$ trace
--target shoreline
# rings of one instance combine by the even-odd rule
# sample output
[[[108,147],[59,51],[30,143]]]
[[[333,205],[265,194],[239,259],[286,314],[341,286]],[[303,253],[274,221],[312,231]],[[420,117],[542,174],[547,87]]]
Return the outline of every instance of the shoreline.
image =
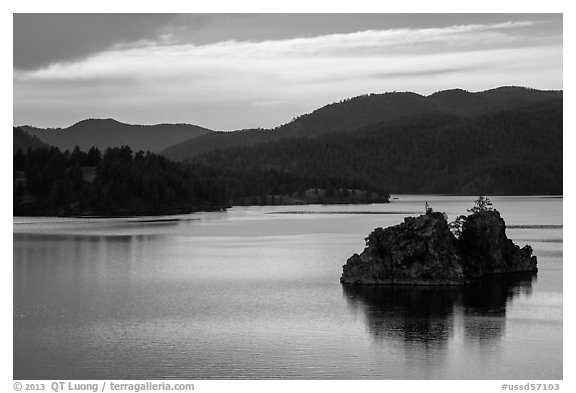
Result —
[[[13,218],[67,218],[90,219],[132,218],[145,217],[161,217],[179,215],[186,215],[196,213],[221,212],[225,212],[229,209],[239,207],[258,207],[305,206],[309,205],[313,206],[344,205],[363,205],[387,204],[402,200],[397,196],[417,196],[428,197],[432,196],[445,197],[467,197],[474,198],[474,195],[446,194],[391,194],[388,202],[375,202],[365,203],[359,202],[315,203],[300,203],[266,204],[262,205],[256,204],[233,204],[229,206],[216,206],[212,208],[181,211],[174,211],[156,214],[154,213],[123,214],[116,215],[110,214],[96,215],[92,214],[80,215],[76,214],[50,215],[37,214],[27,215],[13,215]],[[353,212],[274,212],[280,214],[312,214],[316,213],[321,214],[399,214],[395,212]],[[545,195],[491,195],[488,197],[509,198],[515,198],[519,197],[526,198],[563,198],[563,194]],[[403,214],[419,214],[415,212],[400,212]]]

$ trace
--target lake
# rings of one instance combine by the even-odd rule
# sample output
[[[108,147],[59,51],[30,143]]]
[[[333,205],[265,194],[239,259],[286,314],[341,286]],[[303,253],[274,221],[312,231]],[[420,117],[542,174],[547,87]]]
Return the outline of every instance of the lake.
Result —
[[[471,206],[475,197],[395,195],[391,204],[236,207],[226,211],[175,216],[109,219],[37,218],[13,218],[13,269],[14,379],[508,379],[562,379],[563,331],[562,308],[562,197],[490,197],[508,225],[507,235],[521,246],[531,244],[540,265],[538,275],[500,276],[466,288],[385,287],[343,288],[338,280],[348,256],[363,251],[365,238],[375,227],[399,224],[405,216],[423,214],[425,200],[436,211],[445,211],[451,220]]]

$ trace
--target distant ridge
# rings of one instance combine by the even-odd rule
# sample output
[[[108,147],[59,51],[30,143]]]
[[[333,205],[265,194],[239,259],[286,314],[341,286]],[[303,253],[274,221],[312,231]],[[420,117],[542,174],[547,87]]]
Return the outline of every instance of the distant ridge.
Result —
[[[66,128],[53,128],[45,129],[26,125],[18,127],[31,136],[35,136],[43,143],[58,147],[64,150],[72,150],[76,145],[85,150],[95,146],[101,149],[126,145],[133,149],[160,153],[174,160],[188,160],[204,152],[238,146],[249,146],[285,138],[304,137],[312,138],[331,133],[350,133],[368,126],[396,121],[423,114],[442,113],[467,117],[471,117],[513,109],[548,100],[562,98],[564,92],[556,90],[547,91],[515,86],[503,86],[480,92],[471,92],[458,88],[440,91],[426,96],[410,92],[391,92],[379,94],[367,94],[326,105],[310,113],[299,116],[290,122],[272,129],[250,129],[231,132],[216,132],[206,128],[189,124],[168,124],[144,125],[126,124],[113,119],[86,119]]]
[[[208,129],[194,125],[183,124],[134,125],[122,123],[116,120],[108,118],[109,119],[85,119],[67,128],[45,129],[28,126],[19,127],[26,133],[37,138],[47,144],[58,147],[63,150],[72,150],[77,145],[85,151],[94,146],[102,150],[108,147],[130,146],[135,151],[139,150],[157,152],[175,144],[212,132]]]
[[[363,95],[327,105],[312,112],[301,116],[288,123],[271,130],[256,129],[233,132],[215,132],[172,146],[161,153],[174,160],[187,160],[208,151],[239,146],[250,146],[285,138],[304,137],[315,138],[322,135],[337,133],[353,133],[358,130],[374,125],[400,121],[424,114],[446,114],[461,117],[471,117],[490,114],[505,110],[510,110],[545,101],[562,98],[563,91],[546,91],[514,86],[506,86],[475,93],[459,89],[445,90],[426,96],[410,92],[397,92]]]
[[[14,155],[18,150],[26,151],[28,149],[35,149],[39,148],[46,147],[46,144],[36,137],[29,134],[25,132],[19,127],[13,127],[13,151]]]
[[[229,170],[240,168],[247,171],[263,168],[298,176],[306,174],[323,178],[360,179],[375,188],[383,187],[393,193],[480,195],[561,195],[563,188],[563,99],[558,98],[526,104],[517,108],[500,110],[475,116],[454,115],[439,111],[408,116],[345,132],[326,133],[315,137],[269,138],[275,131],[261,132],[269,141],[204,152],[188,159],[194,164]]]
[[[313,195],[338,195],[339,200],[354,200],[354,190],[383,193],[430,193],[472,195],[561,195],[563,191],[563,91],[546,91],[510,86],[474,93],[459,89],[446,90],[425,96],[408,92],[363,95],[328,105],[273,129],[256,129],[231,132],[217,132],[187,124],[163,124],[151,126],[127,125],[112,119],[87,119],[65,129],[45,130],[24,126],[24,131],[14,128],[14,143],[32,147],[49,143],[67,151],[78,145],[82,148],[128,145],[134,150],[158,151],[171,159],[193,163],[187,170],[198,170],[202,179],[210,179],[214,187],[207,194],[230,201],[263,204],[270,198],[282,204],[290,198]]]

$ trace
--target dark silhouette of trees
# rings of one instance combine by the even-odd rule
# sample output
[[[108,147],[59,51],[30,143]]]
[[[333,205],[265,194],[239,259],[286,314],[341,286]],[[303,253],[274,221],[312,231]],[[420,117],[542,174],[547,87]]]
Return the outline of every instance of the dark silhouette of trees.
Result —
[[[562,129],[562,99],[523,108],[470,118],[459,117],[442,113],[429,113],[389,123],[367,127],[354,133],[336,133],[313,138],[301,137],[271,141],[255,145],[233,147],[204,153],[194,158],[192,163],[224,168],[242,168],[247,171],[268,168],[299,177],[315,177],[319,179],[344,179],[332,183],[335,189],[343,189],[345,182],[350,189],[364,189],[370,187],[377,192],[409,193],[520,195],[562,194]],[[325,182],[319,188],[328,188]]]
[[[25,151],[30,148],[34,149],[48,146],[38,138],[27,133],[20,127],[13,127],[13,152],[14,154],[19,150]]]
[[[134,153],[129,147],[108,148],[103,156],[98,149],[92,148],[86,154],[77,147],[71,152],[63,152],[53,147],[17,151],[14,155],[14,215],[115,215],[172,214],[202,210],[220,209],[233,204],[272,204],[281,203],[289,197],[299,197],[305,199],[309,189],[323,189],[322,195],[312,198],[313,202],[353,202],[353,197],[343,197],[341,189],[367,186],[362,182],[346,180],[340,177],[329,178],[321,175],[301,176],[272,168],[268,169],[221,168],[203,163],[186,164],[173,162],[162,156],[141,151]],[[382,192],[378,197],[380,201],[385,201],[388,195]]]
[[[475,200],[473,208],[467,209],[467,211],[474,214],[475,213],[480,213],[493,210],[493,205],[490,199],[486,197],[482,196],[477,196],[479,197]]]

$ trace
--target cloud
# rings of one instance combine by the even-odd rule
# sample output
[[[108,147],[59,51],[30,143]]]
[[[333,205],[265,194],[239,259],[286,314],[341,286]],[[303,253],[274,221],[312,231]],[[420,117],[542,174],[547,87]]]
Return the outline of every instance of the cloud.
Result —
[[[182,119],[182,114],[191,113],[187,108],[209,104],[238,107],[244,104],[247,108],[242,119],[242,110],[236,110],[237,118],[202,119],[206,125],[218,128],[242,128],[254,108],[274,108],[277,115],[284,106],[287,120],[300,113],[289,112],[317,106],[358,94],[390,90],[412,90],[423,93],[453,87],[472,89],[496,87],[501,84],[519,84],[531,86],[541,82],[556,87],[562,83],[562,52],[561,37],[543,34],[528,34],[536,22],[523,21],[486,24],[459,25],[437,28],[406,28],[364,31],[277,40],[243,41],[231,40],[201,45],[180,42],[172,32],[163,31],[162,36],[113,46],[108,49],[79,60],[55,63],[33,70],[14,70],[14,84],[15,116],[29,104],[53,106],[69,100],[75,105],[96,108],[109,107],[110,101],[135,113],[138,106],[143,111],[161,112],[167,117],[181,112],[180,118],[158,118],[159,121],[185,121],[198,122],[199,119]],[[273,126],[278,124],[258,124],[264,126]]]
[[[134,42],[140,40],[155,40],[160,34],[165,33],[166,26],[178,19],[178,15],[166,14],[13,14],[14,68],[28,70],[36,69],[56,62],[80,60],[92,54],[110,49],[116,44]]]
[[[57,63],[32,71],[15,72],[18,77],[36,79],[85,79],[116,76],[163,75],[186,74],[204,67],[208,68],[217,65],[221,68],[231,61],[241,61],[242,63],[229,64],[229,68],[258,67],[257,63],[266,62],[272,63],[288,60],[310,60],[332,58],[356,58],[385,56],[434,54],[464,50],[476,51],[488,48],[497,48],[514,44],[525,46],[527,42],[525,35],[512,34],[514,32],[533,25],[533,22],[508,22],[498,24],[453,26],[444,28],[373,30],[344,34],[333,34],[314,37],[278,40],[252,41],[238,41],[230,40],[207,45],[177,44],[172,34],[163,34],[161,41],[141,40],[130,43],[117,44],[112,48],[79,61]],[[531,39],[527,43],[538,44],[537,39]]]

